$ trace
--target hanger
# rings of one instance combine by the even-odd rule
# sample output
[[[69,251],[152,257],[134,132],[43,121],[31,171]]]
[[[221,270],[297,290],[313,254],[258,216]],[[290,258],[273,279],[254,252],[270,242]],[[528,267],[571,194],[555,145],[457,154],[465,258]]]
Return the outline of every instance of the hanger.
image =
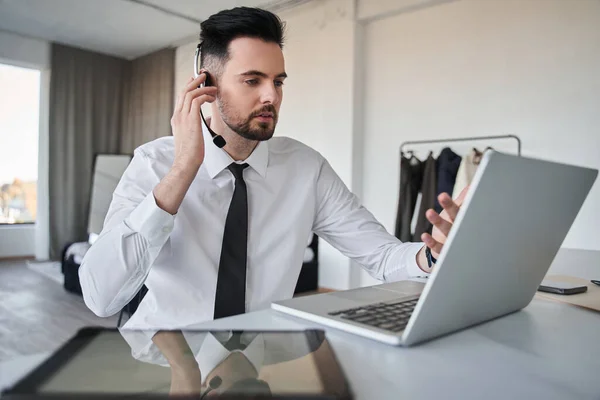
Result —
[[[473,148],[474,155],[473,162],[475,165],[479,165],[483,156],[483,154],[489,150],[494,150],[492,146],[487,146],[483,152],[479,151],[477,148]]]
[[[474,147],[473,150],[474,154],[473,161],[473,163],[478,166],[481,161],[483,154],[483,153],[478,150],[478,149]]]
[[[403,156],[409,160],[410,165],[417,165],[420,161],[414,154],[413,150],[409,150],[407,151],[402,153]]]

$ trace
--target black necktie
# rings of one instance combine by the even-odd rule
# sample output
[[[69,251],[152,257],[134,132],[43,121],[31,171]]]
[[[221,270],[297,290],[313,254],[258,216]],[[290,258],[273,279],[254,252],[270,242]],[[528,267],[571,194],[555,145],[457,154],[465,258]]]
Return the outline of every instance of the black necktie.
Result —
[[[226,219],[219,266],[215,302],[214,319],[241,314],[245,312],[246,267],[248,227],[248,212],[247,189],[243,177],[243,170],[249,165],[232,163],[228,168],[233,174],[235,178],[235,188]]]

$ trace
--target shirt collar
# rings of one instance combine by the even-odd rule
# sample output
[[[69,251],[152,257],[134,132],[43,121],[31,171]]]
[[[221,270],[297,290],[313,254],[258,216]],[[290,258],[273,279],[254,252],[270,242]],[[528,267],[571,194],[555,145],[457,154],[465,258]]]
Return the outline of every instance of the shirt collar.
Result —
[[[204,141],[205,143],[205,151],[204,164],[211,179],[213,179],[223,170],[228,167],[231,163],[235,162],[227,152],[214,144],[212,137],[206,125],[202,123]],[[261,176],[265,179],[268,165],[268,141],[260,141],[250,156],[244,161]]]

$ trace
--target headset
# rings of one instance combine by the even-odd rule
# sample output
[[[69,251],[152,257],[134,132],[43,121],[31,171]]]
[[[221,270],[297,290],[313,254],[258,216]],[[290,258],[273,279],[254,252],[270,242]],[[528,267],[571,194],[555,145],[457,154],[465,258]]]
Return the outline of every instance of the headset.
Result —
[[[222,148],[226,145],[226,141],[222,136],[215,133],[209,126],[206,122],[200,107],[200,114],[203,122],[206,126],[210,133],[213,138],[213,142],[218,148]],[[198,44],[195,51],[194,64],[194,78],[197,78],[199,75],[199,68],[200,60],[201,44]],[[209,86],[214,86],[212,79],[208,71],[204,70],[201,72],[206,75],[205,82],[198,87]]]

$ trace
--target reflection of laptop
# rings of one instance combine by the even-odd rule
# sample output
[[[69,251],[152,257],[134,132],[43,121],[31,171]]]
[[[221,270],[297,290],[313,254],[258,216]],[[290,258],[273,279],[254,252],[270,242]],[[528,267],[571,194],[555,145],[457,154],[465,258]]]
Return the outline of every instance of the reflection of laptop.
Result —
[[[568,232],[598,173],[594,170],[488,151],[483,158],[435,268],[426,285],[410,281],[404,281],[345,291],[298,298],[272,303],[273,309],[390,344],[407,346],[465,328],[521,309],[529,304]]]

